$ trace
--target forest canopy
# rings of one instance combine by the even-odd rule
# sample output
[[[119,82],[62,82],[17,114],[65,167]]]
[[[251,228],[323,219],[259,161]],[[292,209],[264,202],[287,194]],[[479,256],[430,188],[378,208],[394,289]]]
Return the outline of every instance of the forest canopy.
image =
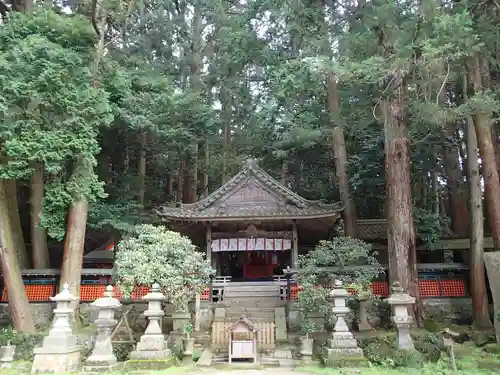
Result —
[[[2,259],[4,278],[20,278],[19,268],[49,268],[49,248],[64,239],[64,253],[61,278],[76,294],[87,229],[120,237],[140,223],[155,222],[151,208],[163,203],[192,202],[214,190],[234,174],[249,155],[257,158],[260,165],[289,188],[308,199],[343,202],[345,235],[356,238],[358,219],[388,219],[387,240],[390,274],[417,297],[416,243],[432,248],[443,233],[471,238],[472,293],[479,318],[485,293],[482,257],[484,232],[491,232],[495,249],[500,249],[499,110],[498,71],[500,10],[495,2],[422,0],[418,2],[346,0],[339,1],[251,0],[243,2],[187,0],[63,3],[0,0],[0,191],[0,223],[3,252]],[[12,292],[18,284],[5,281]],[[19,296],[19,303],[27,303],[25,296]]]

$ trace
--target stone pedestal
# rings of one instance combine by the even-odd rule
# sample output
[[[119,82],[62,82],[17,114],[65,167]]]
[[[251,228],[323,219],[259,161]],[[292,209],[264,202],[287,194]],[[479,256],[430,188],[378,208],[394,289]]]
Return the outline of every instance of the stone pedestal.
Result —
[[[143,335],[142,335],[135,351],[133,351],[130,355],[131,360],[144,359],[165,359],[170,356],[170,351],[167,347],[165,341],[165,337],[162,332],[160,322],[161,318],[164,316],[164,312],[162,308],[162,303],[165,299],[165,297],[161,291],[158,284],[154,284],[150,292],[142,298],[148,302],[148,308],[144,313],[148,320],[148,325]]]
[[[312,361],[313,349],[314,339],[310,338],[303,337],[300,339],[301,343],[301,347],[300,352],[302,361],[305,363],[309,363]]]
[[[97,328],[97,335],[93,350],[90,356],[85,363],[84,372],[110,372],[116,369],[117,363],[117,359],[113,352],[111,337],[111,333],[117,322],[114,318],[115,310],[121,309],[121,303],[114,297],[113,288],[111,285],[107,287],[103,297],[96,300],[91,306],[97,309],[97,319],[94,321]]]
[[[338,280],[335,284],[334,288],[330,294],[333,300],[334,306],[332,311],[337,317],[332,337],[328,342],[328,347],[324,349],[325,365],[330,367],[347,366],[355,366],[364,360],[362,349],[358,347],[357,342],[347,325],[345,319],[350,310],[346,304],[346,298],[350,295],[343,286],[342,282]]]
[[[371,330],[372,328],[367,319],[367,311],[369,303],[370,303],[367,297],[360,296],[359,298],[358,296],[359,304],[359,321],[358,328],[360,332],[367,331]]]
[[[191,357],[194,351],[194,348],[195,338],[191,337],[187,338],[184,338],[183,340],[184,356],[187,357]]]
[[[176,312],[172,314],[173,327],[173,331],[182,333],[185,325],[190,323],[191,321],[191,314],[188,312]]]
[[[0,349],[0,368],[10,368],[12,367],[12,363],[14,359],[14,355],[16,347],[16,346],[12,345],[11,346],[9,341],[6,346],[1,346]]]
[[[75,372],[79,368],[82,347],[77,344],[77,336],[73,332],[70,322],[71,315],[73,310],[70,306],[72,302],[78,300],[78,297],[73,296],[69,291],[69,285],[65,284],[62,291],[57,295],[51,298],[56,304],[53,323],[48,335],[44,338],[42,347],[34,349],[35,354],[31,372],[34,373],[40,372],[63,373]]]
[[[413,341],[410,335],[410,327],[412,322],[412,318],[408,313],[408,308],[412,306],[415,302],[415,298],[405,293],[399,282],[394,282],[392,289],[392,293],[387,300],[388,304],[392,306],[392,315],[391,319],[395,324],[397,333],[396,340],[397,349],[414,349]]]
[[[485,264],[494,306],[494,312],[500,311],[500,251],[495,251],[493,252],[485,252],[484,255]],[[497,343],[500,344],[500,319],[493,319],[495,328],[496,334]]]

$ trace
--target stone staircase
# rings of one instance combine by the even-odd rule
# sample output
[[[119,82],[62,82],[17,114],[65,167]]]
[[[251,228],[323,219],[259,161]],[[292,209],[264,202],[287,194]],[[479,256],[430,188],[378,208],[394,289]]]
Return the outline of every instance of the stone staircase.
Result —
[[[270,281],[268,282],[233,282],[225,286],[224,293],[224,304],[226,307],[226,320],[231,321],[237,321],[241,316],[245,316],[251,321],[262,321],[273,322],[275,318],[275,307],[285,306],[285,301],[280,300],[280,284],[276,282]]]

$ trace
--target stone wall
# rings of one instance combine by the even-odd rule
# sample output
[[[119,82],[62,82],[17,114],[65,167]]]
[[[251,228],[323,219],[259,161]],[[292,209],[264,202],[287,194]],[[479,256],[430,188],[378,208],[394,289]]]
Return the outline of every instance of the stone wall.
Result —
[[[120,311],[116,312],[116,316],[119,321],[124,312],[130,310],[128,313],[128,321],[134,333],[139,335],[143,333],[147,325],[146,320],[143,314],[147,307],[147,303],[141,302],[135,302],[133,303],[125,303]],[[50,302],[44,303],[30,303],[30,309],[32,312],[35,322],[38,329],[43,329],[49,326],[53,316],[53,312],[54,304]],[[212,305],[202,301],[200,312],[200,326],[201,330],[210,330],[213,318],[213,310]],[[88,303],[80,303],[80,315],[84,326],[87,325],[95,319],[95,309]],[[172,329],[172,321],[171,316],[173,312],[173,305],[165,305],[165,317],[162,321],[164,332],[170,332]],[[10,317],[7,304],[0,304],[0,326],[4,327],[10,325]],[[189,308],[194,312],[194,302]]]
[[[465,320],[472,319],[472,306],[470,298],[429,298],[423,300],[428,315],[438,318],[445,318],[456,320]],[[128,314],[128,320],[132,329],[136,335],[140,335],[145,330],[146,324],[146,318],[142,315],[148,305],[143,302],[135,302],[129,304],[125,303],[122,308],[116,315],[119,320],[124,311],[130,310]],[[53,305],[52,303],[31,303],[30,308],[33,314],[37,327],[42,329],[48,326],[51,322]],[[213,318],[214,305],[202,301],[200,313],[200,326],[202,331],[210,331]],[[288,327],[290,331],[296,331],[300,330],[301,315],[295,303],[291,303],[287,311]],[[81,303],[80,308],[80,315],[85,326],[93,320],[95,312],[89,303]],[[165,310],[166,316],[162,319],[163,331],[167,333],[172,330],[172,321],[171,317],[173,310],[172,305],[166,305]],[[6,326],[10,324],[10,319],[7,304],[0,304],[0,326]],[[371,324],[376,326],[380,318],[378,315],[380,310],[374,309],[369,311],[368,318]],[[310,317],[317,323],[318,327],[324,326],[322,318],[319,314]],[[190,307],[191,311],[194,311],[194,302]]]
[[[472,320],[472,302],[470,298],[427,298],[422,300],[425,308],[427,316],[444,320],[444,318],[456,321],[465,321]],[[301,315],[296,303],[291,303],[288,309],[287,317],[289,330],[296,331],[300,330]],[[388,306],[375,306],[367,311],[367,317],[370,324],[375,327],[378,325],[382,314],[387,314],[387,320],[389,316]],[[317,323],[322,320],[318,313],[310,317]],[[316,324],[317,327],[321,327],[325,324]],[[380,305],[384,305],[383,301]],[[382,310],[387,309],[387,311]]]

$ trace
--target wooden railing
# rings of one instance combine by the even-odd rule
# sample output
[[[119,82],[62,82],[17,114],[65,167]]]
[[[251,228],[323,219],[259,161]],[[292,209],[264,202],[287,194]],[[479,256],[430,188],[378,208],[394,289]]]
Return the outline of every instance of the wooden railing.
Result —
[[[255,322],[257,339],[257,351],[271,350],[275,348],[275,326],[274,322]],[[229,345],[230,329],[233,323],[229,322],[214,322],[212,325],[212,350],[227,350]]]

